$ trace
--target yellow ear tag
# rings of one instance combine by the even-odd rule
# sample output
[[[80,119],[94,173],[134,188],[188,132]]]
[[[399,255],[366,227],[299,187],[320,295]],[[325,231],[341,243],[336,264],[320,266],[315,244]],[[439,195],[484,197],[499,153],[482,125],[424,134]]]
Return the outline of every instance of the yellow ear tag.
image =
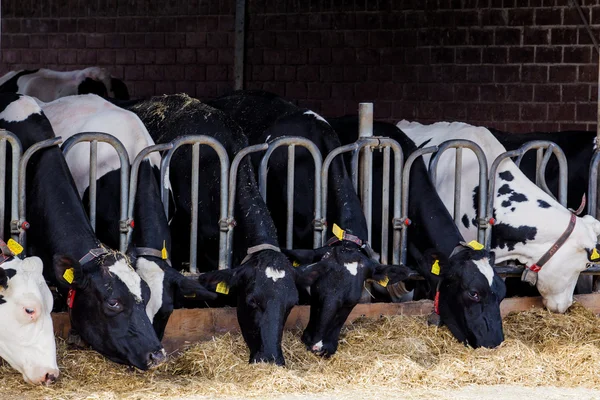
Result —
[[[332,228],[332,232],[334,236],[336,236],[339,240],[343,240],[344,234],[344,230],[341,229],[338,225],[334,223]]]
[[[431,273],[435,275],[439,275],[440,273],[440,269],[439,260],[436,259],[432,265],[431,272]]]
[[[299,267],[300,265],[300,263],[298,261],[294,260],[292,264],[294,268],[295,267]]]
[[[73,282],[74,278],[74,272],[73,268],[66,269],[63,275],[64,280],[68,282],[70,284]]]
[[[215,292],[227,295],[229,294],[229,288],[225,281],[222,281],[217,284]]]
[[[595,247],[592,251],[590,258],[590,260],[594,261],[600,258],[600,254]]]
[[[168,253],[166,247],[166,241],[163,241],[163,247],[161,251],[161,256],[163,260],[167,260],[168,258]]]
[[[9,239],[7,243],[6,243],[8,248],[14,255],[18,255],[23,252],[23,248],[19,243],[12,239]]]
[[[389,282],[389,277],[386,276],[385,278],[377,282],[380,285],[385,288],[385,286],[386,288]]]
[[[484,245],[476,241],[477,240],[471,240],[467,245],[471,248],[475,250],[482,250],[484,247]]]

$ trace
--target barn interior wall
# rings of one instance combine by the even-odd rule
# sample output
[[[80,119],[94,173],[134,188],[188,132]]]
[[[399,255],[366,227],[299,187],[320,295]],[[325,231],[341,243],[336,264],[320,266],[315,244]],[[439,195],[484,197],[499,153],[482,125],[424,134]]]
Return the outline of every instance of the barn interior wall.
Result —
[[[429,122],[443,120],[460,120],[516,132],[539,130],[596,129],[598,55],[577,13],[568,0],[247,0],[247,47],[245,88],[273,91],[327,116],[333,116],[356,112],[358,101],[374,101],[376,118],[392,121],[407,119]],[[3,16],[0,73],[16,69],[46,67],[62,70],[94,65],[106,67],[127,82],[133,97],[185,91],[201,99],[208,99],[230,91],[233,86],[234,0],[144,0],[2,0]],[[579,0],[596,36],[600,33],[600,0]]]

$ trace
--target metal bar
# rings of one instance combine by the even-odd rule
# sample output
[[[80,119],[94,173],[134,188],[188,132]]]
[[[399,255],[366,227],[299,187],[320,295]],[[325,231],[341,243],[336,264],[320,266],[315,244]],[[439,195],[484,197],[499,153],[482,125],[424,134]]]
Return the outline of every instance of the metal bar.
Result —
[[[382,222],[381,237],[381,264],[388,264],[389,238],[389,197],[390,175],[391,162],[390,161],[390,148],[386,146],[383,150],[383,165],[382,188],[382,213],[381,218]]]
[[[540,175],[542,160],[544,157],[544,149],[539,147],[536,151],[536,165],[535,180],[535,184],[539,187],[540,187],[541,181],[541,177]]]
[[[597,39],[596,38],[590,27],[589,23],[583,12],[579,3],[577,0],[570,0],[571,6],[575,6],[578,12],[579,16],[582,21],[591,40],[597,52],[600,54],[600,51]]]
[[[230,250],[228,253],[227,263],[227,267],[230,268],[232,263],[233,247],[233,232],[234,234],[233,226],[235,207],[235,203],[237,188],[237,179],[239,166],[244,157],[249,154],[267,150],[269,146],[267,143],[263,143],[255,145],[249,146],[239,151],[234,158],[231,164],[229,174],[229,186],[228,213],[228,221],[229,229],[227,233],[227,245]]]
[[[192,146],[192,158],[191,197],[191,205],[190,248],[190,273],[197,273],[197,246],[198,234],[197,230],[198,222],[198,212],[199,190],[199,144],[195,142]]]
[[[358,146],[353,152],[352,156],[351,167],[351,176],[354,189],[358,196],[358,190],[359,168],[359,161],[360,149]]]
[[[454,199],[454,220],[456,225],[458,226],[460,222],[461,195],[462,167],[463,149],[460,147],[456,148],[455,163],[455,176]]]
[[[287,176],[287,214],[286,237],[286,249],[293,249],[293,230],[294,208],[294,196],[295,152],[295,145],[291,144],[293,145],[288,146],[288,153]]]
[[[62,137],[54,137],[56,138],[49,139],[35,143],[26,150],[21,157],[18,172],[18,194],[19,198],[18,205],[18,211],[19,219],[18,217],[19,240],[18,240],[23,247],[26,248],[26,230],[24,228],[26,224],[26,177],[27,165],[32,156],[38,151],[52,146],[59,145],[62,141]]]
[[[12,153],[11,178],[11,188],[10,235],[15,240],[19,240],[20,235],[19,218],[19,201],[20,199],[18,182],[19,184],[20,163],[22,152],[22,145],[18,138],[11,132],[1,129],[0,130],[0,136],[10,144]],[[5,196],[4,192],[1,196]]]
[[[61,147],[62,153],[66,157],[69,151],[77,144],[84,142],[89,142],[93,143],[95,141],[105,143],[111,145],[118,155],[120,163],[120,196],[119,201],[120,207],[120,219],[119,223],[120,237],[120,251],[124,253],[127,249],[127,244],[129,233],[131,227],[127,224],[129,180],[130,172],[130,162],[128,153],[122,142],[112,135],[101,132],[83,132],[74,135],[66,140]],[[90,186],[90,205],[92,202],[92,195]],[[89,173],[93,173],[92,168]]]
[[[600,164],[600,148],[598,148],[594,151],[590,165],[589,174],[588,188],[587,199],[587,213],[597,219],[598,215],[597,210],[598,186],[598,172]]]
[[[406,253],[405,249],[401,249],[401,229],[398,223],[401,217],[402,177],[402,170],[404,163],[404,157],[402,149],[398,142],[389,138],[380,138],[379,141],[382,146],[390,147],[394,154],[394,172],[393,170],[394,182],[393,209],[393,242],[392,264],[399,265],[403,253]]]
[[[361,200],[367,225],[368,236],[367,240],[371,243],[372,213],[372,149],[369,147],[363,147],[362,152],[362,158],[360,164],[361,190]],[[359,138],[367,138],[373,136],[373,103],[359,103]]]
[[[90,141],[90,164],[89,187],[89,207],[90,223],[93,231],[97,230],[96,229],[96,221],[97,199],[97,146],[98,142],[95,140]]]
[[[234,60],[234,90],[242,90],[244,83],[244,67],[245,45],[245,21],[246,13],[245,8],[246,4],[246,0],[236,0],[235,25],[235,37]]]
[[[0,157],[3,161],[0,164],[0,240],[6,240],[4,236],[4,229],[6,214],[5,216],[6,200],[6,168],[7,166],[5,162],[6,148],[6,139],[0,135]]]

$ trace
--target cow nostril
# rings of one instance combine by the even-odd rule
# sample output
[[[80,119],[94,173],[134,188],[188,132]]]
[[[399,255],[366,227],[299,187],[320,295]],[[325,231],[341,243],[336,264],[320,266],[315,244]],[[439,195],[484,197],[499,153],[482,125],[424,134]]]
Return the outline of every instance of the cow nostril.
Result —
[[[54,383],[56,381],[56,377],[54,374],[48,373],[45,376],[45,380],[44,382],[46,385]]]
[[[166,361],[166,353],[164,349],[160,349],[162,350],[152,352],[147,355],[147,362],[149,366],[157,366],[161,364],[165,361]]]

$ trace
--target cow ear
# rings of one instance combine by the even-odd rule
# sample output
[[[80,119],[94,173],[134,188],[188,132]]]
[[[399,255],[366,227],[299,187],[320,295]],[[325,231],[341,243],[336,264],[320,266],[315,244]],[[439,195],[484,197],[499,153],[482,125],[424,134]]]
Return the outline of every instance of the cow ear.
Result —
[[[80,287],[84,284],[82,280],[83,276],[80,263],[68,256],[64,255],[55,255],[53,259],[53,264],[56,280],[59,286],[65,288],[69,288],[77,286]]]
[[[217,298],[217,294],[206,289],[199,281],[185,277],[171,268],[167,268],[166,271],[166,279],[168,279],[173,287],[177,296],[182,296],[186,298],[191,298],[197,300],[214,300]]]
[[[392,284],[412,278],[421,275],[416,271],[404,265],[383,265],[378,263],[372,262],[369,269],[371,274],[370,278],[378,282],[385,282],[385,286],[388,284]]]
[[[8,287],[8,282],[9,278],[5,270],[6,269],[0,268],[0,285],[3,289],[7,289]]]
[[[199,284],[210,291],[227,295],[230,289],[234,289],[238,285],[240,271],[237,270],[244,268],[242,267],[235,269],[227,269],[207,272],[200,275],[198,279]]]
[[[113,78],[111,78],[111,90],[113,93],[115,99],[124,100],[129,100],[130,98],[129,93],[127,87],[123,81],[119,79]]]
[[[304,287],[311,286],[321,277],[326,274],[328,268],[326,262],[320,262],[304,265],[299,266],[294,269],[296,273],[295,278],[296,285],[299,287]]]
[[[301,265],[314,263],[320,261],[325,255],[330,248],[331,247],[326,246],[316,249],[281,249],[282,253],[296,266]]]

